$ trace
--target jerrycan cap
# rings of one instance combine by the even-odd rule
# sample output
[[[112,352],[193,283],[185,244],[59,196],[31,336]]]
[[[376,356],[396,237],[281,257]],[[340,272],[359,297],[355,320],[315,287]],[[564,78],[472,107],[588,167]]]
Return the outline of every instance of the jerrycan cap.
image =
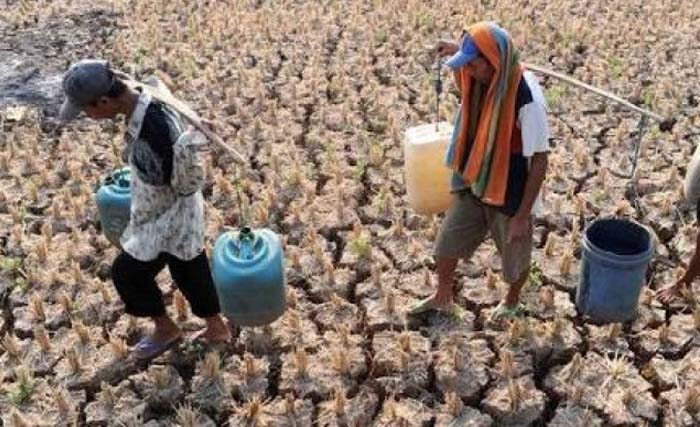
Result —
[[[250,260],[256,257],[256,254],[259,254],[261,249],[260,246],[262,242],[250,227],[243,227],[238,234],[237,242],[238,250],[238,254],[242,260]]]
[[[255,235],[250,227],[245,226],[244,228],[243,226],[239,234],[239,240],[251,240],[255,238]]]
[[[107,189],[110,192],[121,195],[128,195],[130,192],[131,182],[130,177],[131,175],[129,167],[124,167],[113,172],[105,177],[102,181],[97,183],[94,189],[95,193],[98,193]]]
[[[130,169],[127,167],[115,171],[105,179],[105,185],[114,185],[121,188],[130,188]]]

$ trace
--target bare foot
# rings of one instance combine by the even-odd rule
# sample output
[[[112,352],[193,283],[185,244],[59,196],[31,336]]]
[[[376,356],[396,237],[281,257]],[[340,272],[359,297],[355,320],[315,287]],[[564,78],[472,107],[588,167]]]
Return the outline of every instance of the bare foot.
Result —
[[[166,343],[171,341],[176,338],[181,336],[182,332],[180,328],[167,316],[156,318],[154,318],[155,326],[152,332],[149,336],[150,340],[157,343]]]
[[[160,343],[164,343],[169,342],[177,338],[181,335],[181,330],[178,328],[171,330],[161,330],[157,329],[153,331],[153,332],[149,337],[151,341]]]
[[[416,315],[435,310],[438,311],[449,311],[453,304],[453,300],[451,295],[447,295],[436,293],[436,294],[420,301],[413,307],[408,311],[408,314]]]
[[[193,337],[193,340],[200,340],[209,343],[228,343],[232,337],[228,324],[219,314],[205,319],[207,323],[207,325],[205,329],[196,333]]]
[[[436,309],[440,310],[444,310],[450,308],[453,302],[453,296],[450,294],[446,294],[436,293],[432,298],[432,304]]]

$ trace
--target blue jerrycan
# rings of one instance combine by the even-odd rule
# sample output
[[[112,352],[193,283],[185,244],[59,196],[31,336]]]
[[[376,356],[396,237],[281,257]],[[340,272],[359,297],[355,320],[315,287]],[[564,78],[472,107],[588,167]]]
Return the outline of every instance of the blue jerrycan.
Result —
[[[244,226],[239,232],[230,231],[223,234],[216,241],[213,252],[212,273],[222,312],[234,325],[251,327],[267,325],[280,317],[286,309],[286,280],[284,270],[284,257],[279,236],[268,229],[252,230]]]
[[[121,246],[119,242],[121,236],[128,224],[130,216],[131,195],[130,186],[130,169],[127,166],[114,172],[105,179],[97,191],[96,197],[100,223],[103,231],[107,239],[117,247]]]

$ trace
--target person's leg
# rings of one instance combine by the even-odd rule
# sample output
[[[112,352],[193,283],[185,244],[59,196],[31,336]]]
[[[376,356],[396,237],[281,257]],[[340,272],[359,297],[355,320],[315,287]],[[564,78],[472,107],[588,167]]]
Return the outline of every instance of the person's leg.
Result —
[[[230,330],[220,313],[220,308],[206,252],[202,251],[197,257],[188,261],[181,260],[171,255],[168,256],[168,265],[172,276],[176,284],[190,304],[193,314],[205,320],[207,325],[205,330],[198,334],[200,338],[210,342],[228,342],[231,338]]]
[[[522,272],[520,278],[512,279],[506,282],[509,284],[509,289],[505,297],[503,302],[505,306],[510,308],[514,307],[518,304],[521,290],[524,285],[527,281],[529,276],[529,268]]]
[[[489,223],[489,228],[500,253],[502,261],[502,273],[504,281],[509,285],[509,289],[503,301],[503,305],[507,308],[512,308],[516,307],[519,301],[520,293],[529,276],[533,239],[533,230],[531,222],[528,235],[520,239],[509,242],[507,240],[510,218],[492,208],[488,213]]]
[[[175,323],[167,316],[161,292],[157,285],[155,278],[165,265],[165,260],[161,256],[155,260],[147,262],[139,261],[122,250],[113,263],[112,268],[112,279],[121,300],[125,303],[125,313],[138,317],[150,317],[154,322],[154,329],[149,339],[158,344],[168,343],[180,336],[181,332]]]
[[[441,307],[445,307],[452,303],[454,290],[454,273],[459,260],[458,258],[442,257],[436,257],[436,268],[438,279],[438,288],[433,298],[435,305]]]
[[[434,295],[421,303],[423,308],[447,309],[451,306],[454,296],[454,275],[459,259],[469,260],[475,251],[485,238],[488,230],[486,220],[482,206],[477,203],[471,195],[465,194],[457,197],[446,214],[436,241],[435,254],[438,279],[438,289]],[[418,308],[419,313],[422,308]]]

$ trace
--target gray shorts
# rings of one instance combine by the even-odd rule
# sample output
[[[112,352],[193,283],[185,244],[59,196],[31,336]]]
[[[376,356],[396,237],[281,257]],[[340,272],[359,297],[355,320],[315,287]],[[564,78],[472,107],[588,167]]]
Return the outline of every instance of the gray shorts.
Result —
[[[532,231],[532,221],[530,225],[530,231],[527,236],[509,243],[507,241],[510,218],[493,207],[487,206],[481,203],[469,192],[457,194],[453,203],[448,210],[442,224],[436,243],[435,253],[436,257],[468,260],[490,233],[500,254],[502,262],[502,273],[504,281],[508,283],[517,283],[529,270],[530,266],[533,240]]]

